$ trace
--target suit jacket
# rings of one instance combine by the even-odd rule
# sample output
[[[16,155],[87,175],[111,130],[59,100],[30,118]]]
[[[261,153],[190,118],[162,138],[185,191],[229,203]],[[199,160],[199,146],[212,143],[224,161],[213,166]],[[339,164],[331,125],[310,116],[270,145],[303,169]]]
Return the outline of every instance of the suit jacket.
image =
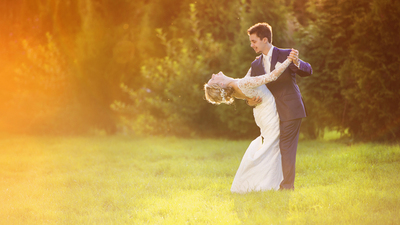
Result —
[[[300,90],[296,82],[296,73],[302,77],[309,76],[312,74],[312,68],[310,64],[299,59],[300,64],[299,68],[292,63],[280,76],[277,80],[270,83],[266,84],[269,89],[275,98],[278,113],[281,121],[285,121],[307,117],[306,108],[301,95]],[[274,70],[277,62],[281,63],[286,60],[292,49],[281,49],[274,47],[272,54],[270,70]],[[257,76],[262,75],[268,72],[264,70],[263,63],[263,55],[251,63],[251,72],[250,76]]]

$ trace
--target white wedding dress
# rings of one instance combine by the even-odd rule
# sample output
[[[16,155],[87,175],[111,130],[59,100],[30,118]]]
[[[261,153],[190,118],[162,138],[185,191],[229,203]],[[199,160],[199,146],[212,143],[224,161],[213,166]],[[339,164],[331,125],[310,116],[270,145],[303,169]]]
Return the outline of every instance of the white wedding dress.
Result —
[[[280,132],[279,125],[279,117],[277,111],[274,97],[265,84],[272,81],[276,80],[279,76],[287,67],[292,61],[286,60],[271,73],[256,77],[246,77],[238,80],[238,87],[246,96],[251,98],[257,96],[262,97],[262,103],[256,106],[253,110],[255,121],[261,132],[260,136],[251,142],[243,157],[232,184],[231,192],[236,193],[245,193],[255,191],[278,190],[283,177],[281,159],[281,155],[279,145],[279,136]]]

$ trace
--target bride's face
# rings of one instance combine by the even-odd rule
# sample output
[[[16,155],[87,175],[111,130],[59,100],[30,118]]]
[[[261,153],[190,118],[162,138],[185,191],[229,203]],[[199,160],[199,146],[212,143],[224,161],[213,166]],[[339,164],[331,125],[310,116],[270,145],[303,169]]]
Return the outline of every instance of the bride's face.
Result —
[[[226,84],[226,82],[225,82],[227,77],[223,74],[221,72],[217,74],[213,74],[211,79],[209,80],[207,84],[210,85],[214,84],[218,84],[220,87],[225,88]]]

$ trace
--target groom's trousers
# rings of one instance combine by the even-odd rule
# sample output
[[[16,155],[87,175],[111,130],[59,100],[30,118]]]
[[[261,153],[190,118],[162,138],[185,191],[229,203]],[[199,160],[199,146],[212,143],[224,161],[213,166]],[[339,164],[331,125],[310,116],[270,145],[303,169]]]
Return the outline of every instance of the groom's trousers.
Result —
[[[295,172],[295,168],[297,148],[299,136],[300,127],[302,119],[298,119],[287,121],[280,121],[280,148],[282,161],[283,180],[280,185],[280,189],[289,189],[294,190]]]

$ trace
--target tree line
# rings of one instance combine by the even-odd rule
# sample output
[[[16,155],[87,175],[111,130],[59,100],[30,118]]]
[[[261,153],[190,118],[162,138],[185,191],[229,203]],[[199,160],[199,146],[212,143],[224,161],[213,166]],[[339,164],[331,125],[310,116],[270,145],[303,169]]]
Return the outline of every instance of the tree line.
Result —
[[[251,47],[245,30],[256,22],[268,22],[273,28],[273,44],[278,47],[299,49],[301,58],[313,66],[314,74],[310,77],[298,79],[309,116],[304,120],[301,131],[306,137],[315,138],[323,134],[326,128],[333,129],[361,140],[396,140],[400,134],[399,91],[399,61],[400,3],[393,0],[351,0],[347,1],[333,0],[235,0],[222,0],[217,2],[210,0],[141,0],[137,1],[119,0],[84,0],[54,1],[26,0],[7,1],[2,0],[0,10],[0,40],[3,46],[0,50],[0,85],[1,109],[0,128],[3,132],[40,134],[80,134],[100,130],[110,134],[121,132],[142,135],[164,135],[243,138],[253,137],[259,132],[254,123],[251,109],[240,100],[231,106],[214,106],[204,101],[203,86],[212,73],[222,72],[233,77],[244,77],[256,55]]]

